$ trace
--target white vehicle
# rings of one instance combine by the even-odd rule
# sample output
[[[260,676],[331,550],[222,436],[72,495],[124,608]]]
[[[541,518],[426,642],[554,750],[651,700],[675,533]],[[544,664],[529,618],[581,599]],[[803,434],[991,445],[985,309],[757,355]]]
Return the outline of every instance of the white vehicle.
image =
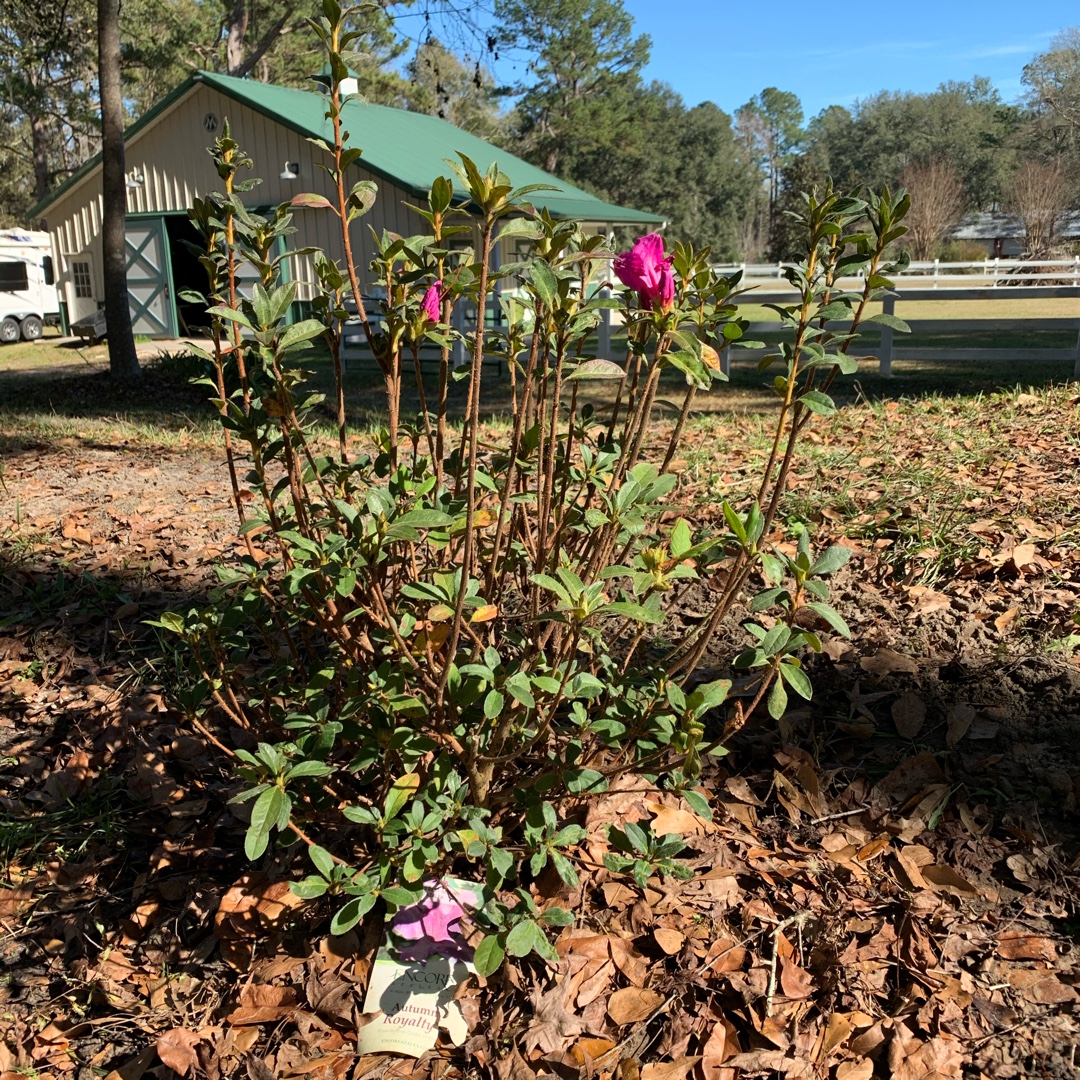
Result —
[[[8,344],[23,340],[31,341],[41,337],[44,325],[58,322],[60,315],[59,299],[48,233],[14,229],[0,230],[0,343]]]

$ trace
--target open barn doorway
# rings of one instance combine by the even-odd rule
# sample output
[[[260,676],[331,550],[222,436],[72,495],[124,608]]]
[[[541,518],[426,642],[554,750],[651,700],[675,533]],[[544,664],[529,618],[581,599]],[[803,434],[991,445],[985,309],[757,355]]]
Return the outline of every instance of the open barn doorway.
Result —
[[[207,332],[208,322],[204,306],[185,299],[184,294],[192,291],[205,294],[208,282],[206,272],[195,253],[189,248],[189,244],[200,245],[199,235],[185,214],[170,214],[165,217],[166,230],[168,234],[172,275],[173,293],[178,331],[181,336],[202,336]]]

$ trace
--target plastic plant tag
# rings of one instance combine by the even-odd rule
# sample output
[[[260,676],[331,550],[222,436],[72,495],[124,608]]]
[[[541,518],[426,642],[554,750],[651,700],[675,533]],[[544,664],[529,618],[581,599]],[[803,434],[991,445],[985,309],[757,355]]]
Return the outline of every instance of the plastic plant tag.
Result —
[[[457,989],[473,971],[473,949],[467,944],[459,922],[465,914],[482,903],[479,884],[451,878],[426,883],[424,899],[400,909],[393,915],[372,967],[363,1012],[376,1016],[358,1031],[357,1052],[361,1054],[390,1052],[418,1057],[435,1046],[440,1026],[446,1030],[455,1045],[463,1045],[468,1033],[466,1021],[454,996]]]

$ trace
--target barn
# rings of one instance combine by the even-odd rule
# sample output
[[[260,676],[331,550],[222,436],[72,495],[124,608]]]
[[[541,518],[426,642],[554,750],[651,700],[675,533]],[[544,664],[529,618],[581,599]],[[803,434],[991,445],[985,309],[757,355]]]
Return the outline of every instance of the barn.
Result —
[[[328,175],[317,165],[331,158],[309,139],[331,140],[324,94],[199,71],[131,126],[125,136],[127,179],[126,241],[128,286],[134,333],[152,338],[173,338],[187,333],[198,313],[180,298],[184,290],[205,288],[203,268],[184,244],[196,238],[185,212],[195,198],[221,188],[207,149],[227,119],[233,136],[254,161],[253,174],[264,182],[243,196],[252,209],[269,207],[306,192],[333,196]],[[534,193],[531,200],[558,218],[575,219],[601,233],[620,225],[656,228],[664,220],[656,215],[609,204],[436,117],[370,104],[350,96],[342,116],[352,144],[364,148],[363,158],[350,167],[352,181],[375,180],[380,192],[373,211],[353,224],[352,247],[359,267],[366,267],[372,256],[369,227],[409,235],[421,231],[425,224],[409,204],[424,204],[431,180],[450,171],[445,162],[464,152],[483,169],[495,160],[515,185],[550,183],[558,190]],[[101,160],[98,154],[32,210],[33,217],[44,220],[52,241],[64,322],[68,324],[97,310],[104,303],[101,251],[102,195]],[[297,284],[297,310],[312,298],[313,269],[305,248],[318,247],[333,258],[344,259],[335,216],[316,209],[297,209],[284,273]],[[499,250],[498,259],[513,258],[513,252]]]

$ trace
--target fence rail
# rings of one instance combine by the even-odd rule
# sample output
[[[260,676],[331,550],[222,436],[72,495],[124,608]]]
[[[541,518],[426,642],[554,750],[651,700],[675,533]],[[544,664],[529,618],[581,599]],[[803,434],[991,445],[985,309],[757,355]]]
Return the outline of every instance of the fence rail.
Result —
[[[891,376],[893,359],[927,360],[940,359],[945,356],[960,360],[995,360],[1072,361],[1073,379],[1080,379],[1080,317],[1075,318],[989,319],[921,319],[908,322],[914,334],[957,333],[977,331],[1034,330],[1077,331],[1077,344],[1069,348],[1026,348],[1016,349],[982,348],[895,347],[893,328],[882,325],[879,347],[875,355],[882,376]],[[994,287],[970,287],[966,288],[908,288],[885,297],[881,303],[885,314],[895,314],[897,302],[918,301],[970,301],[1002,298],[1000,290]],[[1055,285],[1013,287],[1008,292],[1009,299],[1080,298],[1080,287]],[[795,292],[756,292],[752,293],[755,303],[783,305],[793,303]],[[750,333],[764,333],[778,328],[778,323],[757,322],[750,325]],[[748,357],[756,355],[753,350],[741,349],[734,352],[734,357]],[[724,350],[725,373],[733,350]],[[842,322],[830,326],[842,327]]]
[[[917,319],[908,321],[914,334],[935,334],[1040,330],[1077,333],[1077,344],[1069,348],[956,348],[895,346],[893,329],[882,325],[879,347],[875,354],[882,375],[891,376],[893,360],[933,360],[946,356],[959,360],[1072,361],[1074,378],[1080,379],[1080,318],[988,319]],[[894,315],[897,302],[918,301],[966,301],[1002,299],[1000,286],[940,287],[935,284],[932,288],[907,287],[883,299],[882,304],[885,313]],[[1010,287],[1007,294],[1010,300],[1068,298],[1080,298],[1080,285],[1043,284]],[[598,329],[597,355],[609,356],[613,323],[611,309],[603,309]],[[453,326],[461,332],[472,330],[477,322],[475,305],[460,302],[454,309]],[[791,304],[796,294],[792,291],[755,291],[750,296],[754,303]],[[723,370],[729,374],[730,359],[761,356],[752,350],[729,348],[722,351]],[[352,351],[363,343],[359,325],[349,322],[344,343]],[[463,340],[457,340],[452,350],[452,364],[460,367],[467,359]],[[749,327],[750,336],[778,329],[777,322],[754,322]],[[498,319],[501,310],[497,298],[489,298],[486,305],[486,318],[492,322]],[[604,289],[601,295],[610,297],[610,290]]]
[[[904,273],[895,275],[893,279],[898,287],[929,285],[936,288],[979,279],[989,282],[990,287],[1025,287],[1030,281],[1063,284],[1067,281],[1075,287],[1080,285],[1080,255],[1064,260],[1036,260],[993,258],[964,262],[944,262],[940,260],[913,262]],[[770,264],[721,264],[713,267],[718,273],[729,275],[740,270],[746,282],[784,281],[784,269],[795,264],[781,263]],[[860,273],[844,280],[860,280],[864,276]]]

